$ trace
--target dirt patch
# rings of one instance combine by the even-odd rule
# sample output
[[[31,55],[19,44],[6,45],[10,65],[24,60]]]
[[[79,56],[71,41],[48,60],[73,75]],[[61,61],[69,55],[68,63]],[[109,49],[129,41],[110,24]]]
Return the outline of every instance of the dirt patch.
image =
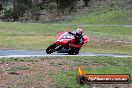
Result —
[[[52,78],[52,75],[56,74],[61,71],[64,70],[69,70],[69,66],[65,63],[67,62],[61,59],[57,59],[57,58],[55,59],[41,59],[36,62],[6,62],[0,63],[0,88],[15,88],[13,87],[18,88],[20,87],[25,88],[49,88],[51,83],[52,82],[53,82],[51,78]]]

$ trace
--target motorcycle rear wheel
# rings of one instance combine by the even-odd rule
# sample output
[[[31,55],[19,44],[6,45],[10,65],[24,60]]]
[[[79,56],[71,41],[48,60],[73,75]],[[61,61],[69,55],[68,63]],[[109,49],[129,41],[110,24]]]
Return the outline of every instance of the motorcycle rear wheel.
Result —
[[[53,53],[55,51],[56,45],[54,42],[53,44],[52,44],[46,49],[46,53],[49,54]]]
[[[79,54],[79,50],[81,49],[71,48],[68,52],[69,55],[75,55]]]

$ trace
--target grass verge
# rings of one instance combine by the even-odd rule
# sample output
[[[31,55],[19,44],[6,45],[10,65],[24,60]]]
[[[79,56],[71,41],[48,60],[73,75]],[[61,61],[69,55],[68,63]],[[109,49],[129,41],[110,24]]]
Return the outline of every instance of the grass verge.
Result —
[[[107,9],[103,9],[101,10],[97,10],[89,12],[86,13],[82,15],[82,14],[78,16],[70,17],[66,20],[59,23],[61,23],[65,22],[63,23],[76,24],[130,24],[132,23],[131,16],[131,10],[129,13],[125,11],[121,10],[113,10]]]
[[[132,75],[132,71],[130,70],[132,66],[132,58],[124,58],[104,57],[42,57],[38,58],[34,57],[35,58],[15,58],[17,59],[9,58],[0,58],[0,78],[1,76],[0,84],[1,82],[0,87],[2,86],[4,88],[10,87],[11,88],[28,88],[26,87],[33,88],[31,87],[38,88],[45,88],[43,87],[52,88],[87,88],[89,87],[90,88],[89,85],[83,85],[83,86],[76,83],[76,76],[78,73],[78,66],[81,65],[85,68],[85,71],[89,74],[128,74]],[[9,73],[9,72],[9,68],[13,70],[15,72]],[[120,86],[118,85],[113,85],[113,88]],[[100,85],[96,85],[96,87],[101,88]],[[108,85],[107,84],[107,88],[108,88],[112,86]],[[125,86],[127,85],[122,85]],[[106,87],[102,87],[105,88],[106,88]]]

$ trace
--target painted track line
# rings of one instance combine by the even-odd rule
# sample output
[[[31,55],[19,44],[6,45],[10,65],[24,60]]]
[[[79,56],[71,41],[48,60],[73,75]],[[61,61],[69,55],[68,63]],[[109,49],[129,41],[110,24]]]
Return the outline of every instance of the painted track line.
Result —
[[[4,56],[0,56],[0,58],[20,58],[24,57],[22,58],[31,57],[62,57],[69,56],[67,57],[74,56],[78,57],[89,56],[87,57],[100,56],[101,58],[102,55],[94,55],[88,54],[90,55],[10,55]],[[132,59],[132,56],[126,55],[118,55],[110,56],[109,54],[109,57],[118,57],[122,58],[127,57],[131,57]],[[104,55],[103,56],[107,56],[108,58],[108,55]]]

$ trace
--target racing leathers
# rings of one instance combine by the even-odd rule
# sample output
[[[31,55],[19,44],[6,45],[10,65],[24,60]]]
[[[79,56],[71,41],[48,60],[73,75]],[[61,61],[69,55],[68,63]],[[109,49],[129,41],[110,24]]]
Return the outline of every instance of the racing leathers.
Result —
[[[74,44],[70,44],[69,46],[71,47],[80,49],[82,47],[83,43],[83,41],[84,39],[82,34],[80,35],[73,31],[74,32],[68,32],[68,33],[73,35],[75,38]]]

